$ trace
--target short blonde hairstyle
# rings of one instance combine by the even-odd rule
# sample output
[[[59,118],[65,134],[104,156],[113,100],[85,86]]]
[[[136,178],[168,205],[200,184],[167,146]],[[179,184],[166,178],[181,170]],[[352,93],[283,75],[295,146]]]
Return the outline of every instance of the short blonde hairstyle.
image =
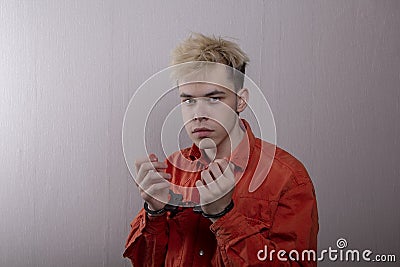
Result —
[[[176,65],[184,63],[201,61],[218,63],[226,65],[232,68],[237,75],[233,75],[233,80],[236,91],[243,87],[245,70],[247,63],[248,65],[249,60],[248,56],[240,48],[237,43],[221,38],[223,37],[208,36],[198,33],[193,33],[172,51],[172,65]],[[183,71],[188,73],[188,69],[184,70],[182,68],[174,75],[178,76],[183,75]]]

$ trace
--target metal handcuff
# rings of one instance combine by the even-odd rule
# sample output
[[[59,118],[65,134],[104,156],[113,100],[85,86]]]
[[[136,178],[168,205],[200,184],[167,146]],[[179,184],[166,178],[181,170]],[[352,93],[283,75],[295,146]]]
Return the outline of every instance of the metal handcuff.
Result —
[[[149,209],[147,202],[144,203],[144,208],[147,213],[151,216],[155,216],[160,215],[168,211],[171,213],[171,217],[175,216],[179,212],[183,211],[183,208],[193,208],[194,213],[203,213],[200,205],[199,205],[194,202],[190,201],[183,201],[183,196],[182,194],[178,194],[169,189],[169,192],[170,198],[167,204],[162,209],[154,211]]]
[[[230,203],[222,212],[215,214],[210,214],[204,213],[200,205],[196,204],[195,202],[189,201],[183,201],[183,194],[178,194],[169,189],[169,193],[170,197],[169,202],[162,209],[154,211],[149,209],[147,202],[144,202],[144,208],[147,213],[151,216],[155,216],[160,215],[168,211],[170,212],[170,217],[174,217],[177,213],[181,212],[185,208],[193,208],[193,212],[201,214],[206,218],[212,218],[216,219],[221,217],[233,209],[234,204],[232,199]]]

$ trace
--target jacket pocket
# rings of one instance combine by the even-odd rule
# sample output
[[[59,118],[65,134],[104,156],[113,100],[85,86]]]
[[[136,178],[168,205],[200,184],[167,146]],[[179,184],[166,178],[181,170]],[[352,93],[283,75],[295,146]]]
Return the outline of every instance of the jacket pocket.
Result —
[[[237,206],[239,211],[243,214],[250,225],[262,224],[269,229],[272,224],[272,215],[273,211],[274,203],[264,199],[257,199],[250,197],[239,196],[235,204]]]

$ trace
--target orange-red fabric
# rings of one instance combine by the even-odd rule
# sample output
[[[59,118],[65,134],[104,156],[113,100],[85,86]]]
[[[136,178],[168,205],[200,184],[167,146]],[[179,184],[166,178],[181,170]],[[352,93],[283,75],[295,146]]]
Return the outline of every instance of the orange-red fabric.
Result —
[[[247,137],[238,146],[232,154],[230,160],[235,166],[235,176],[242,176],[236,185],[233,196],[234,208],[228,213],[213,223],[209,220],[187,208],[172,218],[169,213],[159,217],[147,217],[143,208],[131,223],[131,230],[126,243],[126,249],[123,255],[131,260],[133,266],[253,266],[317,266],[315,261],[291,261],[280,261],[276,255],[279,250],[284,250],[288,253],[292,250],[297,250],[300,255],[303,250],[317,250],[318,216],[316,198],[313,185],[305,168],[298,160],[287,152],[277,147],[273,159],[273,163],[267,176],[257,190],[250,193],[248,188],[255,173],[259,158],[263,159],[263,147],[271,145],[255,137],[246,121],[242,120],[246,128]],[[172,181],[175,184],[194,188],[196,180],[200,179],[200,172],[187,172],[175,167],[177,162],[187,164],[207,164],[202,162],[200,150],[195,145],[174,154],[167,159],[168,167],[166,171],[172,175]],[[269,254],[272,249],[276,251],[272,258],[262,261],[257,257],[257,253],[266,247]],[[191,196],[192,201],[197,196]]]

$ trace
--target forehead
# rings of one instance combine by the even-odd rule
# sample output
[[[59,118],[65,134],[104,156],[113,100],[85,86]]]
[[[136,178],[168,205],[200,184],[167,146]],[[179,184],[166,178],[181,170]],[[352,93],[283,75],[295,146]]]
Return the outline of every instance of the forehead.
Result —
[[[206,67],[202,68],[191,73],[178,81],[179,91],[182,92],[191,91],[193,94],[196,90],[201,91],[210,90],[214,90],[217,88],[221,91],[228,93],[229,91],[234,92],[234,83],[232,79],[231,80],[232,75],[229,75],[230,67],[225,65],[219,64],[215,64],[213,65],[206,65]]]
[[[193,82],[195,83],[190,83],[179,86],[179,91],[180,95],[189,95],[195,97],[207,96],[207,95],[211,94],[215,95],[219,94],[223,94],[226,95],[234,93],[231,89],[225,87],[218,84],[209,83],[201,82]]]

